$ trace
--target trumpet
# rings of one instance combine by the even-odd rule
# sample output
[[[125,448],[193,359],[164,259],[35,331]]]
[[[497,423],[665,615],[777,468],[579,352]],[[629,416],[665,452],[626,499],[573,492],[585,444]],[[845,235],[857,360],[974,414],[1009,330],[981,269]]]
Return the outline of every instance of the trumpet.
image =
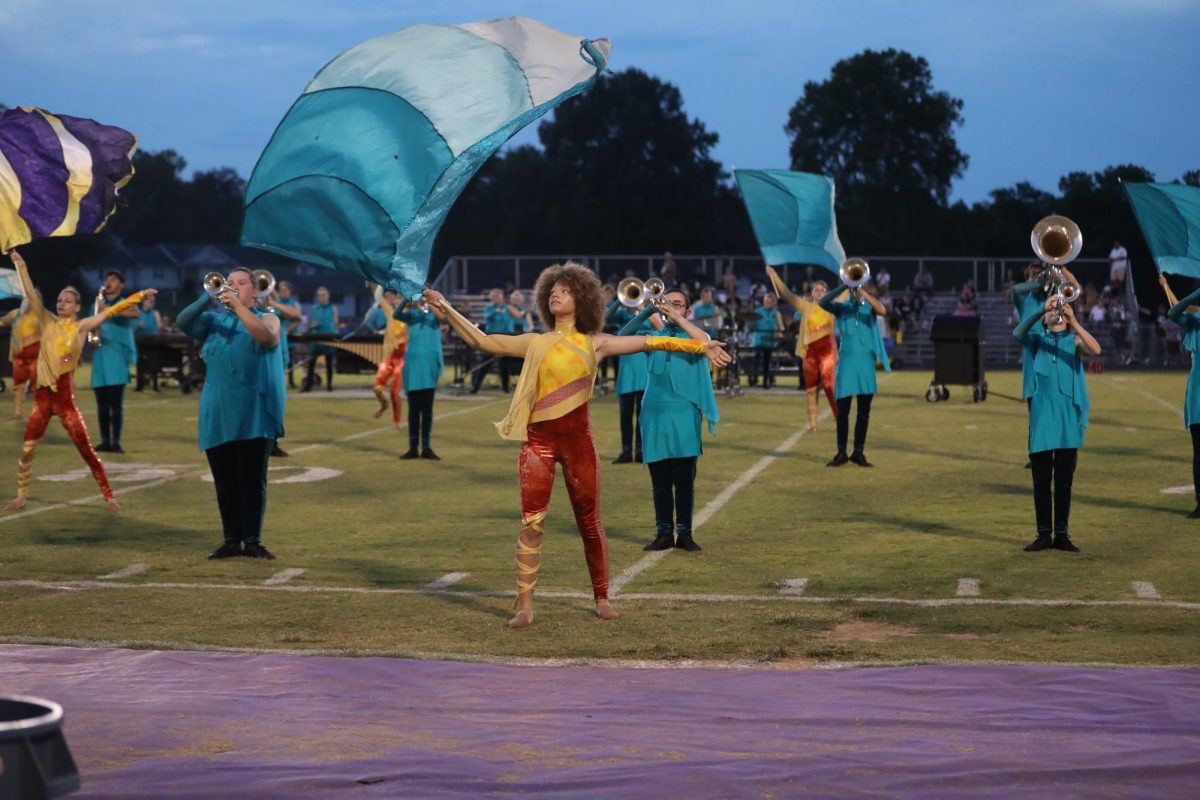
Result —
[[[869,281],[871,272],[867,261],[860,258],[851,258],[843,262],[839,271],[839,277],[843,283],[851,289],[851,294],[857,297],[860,288]]]
[[[202,280],[203,288],[213,300],[217,300],[228,305],[228,301],[221,296],[227,292],[231,292],[236,293],[232,286],[228,283],[222,274],[214,271],[206,274]]]
[[[665,292],[665,284],[661,279],[653,277],[644,282],[636,277],[629,277],[621,280],[617,288],[617,297],[622,305],[633,309],[645,302],[653,303]]]
[[[87,334],[87,341],[92,347],[97,349],[102,347],[102,340],[99,331],[99,326]],[[104,290],[102,286],[98,291],[93,305],[92,314],[93,316],[99,313],[99,308],[100,304],[104,299]]]
[[[257,269],[252,272],[252,279],[256,288],[256,295],[259,302],[264,304],[274,292],[276,287],[276,281],[272,273],[265,269]]]
[[[1053,321],[1056,326],[1066,320],[1062,310],[1063,305],[1077,301],[1082,293],[1079,285],[1065,275],[1061,267],[1077,258],[1082,249],[1082,235],[1079,226],[1072,220],[1064,216],[1053,215],[1042,218],[1034,227],[1031,233],[1031,246],[1036,256],[1048,266],[1041,276],[1046,292],[1057,300]]]

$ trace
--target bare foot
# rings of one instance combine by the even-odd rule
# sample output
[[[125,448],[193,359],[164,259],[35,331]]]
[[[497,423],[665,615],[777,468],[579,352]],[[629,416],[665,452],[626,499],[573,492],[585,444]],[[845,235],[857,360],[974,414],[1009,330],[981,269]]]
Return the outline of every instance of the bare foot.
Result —
[[[523,608],[518,611],[516,615],[507,622],[508,627],[512,629],[518,629],[530,626],[533,622],[533,610]]]
[[[106,505],[108,509],[112,513],[118,513],[121,511],[121,507],[119,503],[114,497],[110,499],[106,500]]]
[[[812,433],[817,432],[818,429],[816,425],[811,425],[807,428],[807,432]]]
[[[8,420],[12,421],[19,420],[23,420],[24,418],[23,413],[15,413],[6,418]]]
[[[596,608],[597,616],[603,620],[611,620],[616,619],[620,616],[617,610],[610,605],[607,600],[597,601]]]
[[[404,425],[403,423],[397,422],[398,423],[394,423],[394,428],[396,429],[400,429],[405,426]]]
[[[25,507],[28,499],[24,496],[19,496],[8,503],[5,508],[11,511],[19,510]]]

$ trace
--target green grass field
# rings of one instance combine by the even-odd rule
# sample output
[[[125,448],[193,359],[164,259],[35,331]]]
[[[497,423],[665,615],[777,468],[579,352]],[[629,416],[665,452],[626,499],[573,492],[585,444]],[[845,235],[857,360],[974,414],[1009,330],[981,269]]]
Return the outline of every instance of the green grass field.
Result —
[[[609,466],[619,446],[616,398],[596,397],[591,412],[603,466],[603,507],[621,620],[604,624],[593,617],[586,568],[560,477],[548,522],[535,626],[517,633],[504,628],[515,584],[512,563],[519,518],[515,444],[498,439],[490,423],[502,417],[507,399],[494,390],[472,398],[438,398],[433,442],[442,462],[399,461],[408,434],[372,420],[367,378],[343,379],[339,392],[290,396],[285,446],[293,457],[273,462],[273,480],[314,475],[321,480],[272,484],[265,540],[278,561],[205,560],[221,538],[213,490],[195,437],[197,395],[127,393],[125,455],[105,459],[125,511],[114,517],[102,509],[94,483],[57,422],[39,450],[27,513],[0,515],[0,636],[6,641],[461,657],[646,660],[681,659],[800,667],[830,663],[1001,662],[1200,665],[1200,523],[1184,519],[1192,496],[1161,490],[1190,484],[1190,444],[1181,416],[1184,374],[1117,373],[1089,378],[1094,413],[1076,477],[1071,531],[1083,554],[1021,552],[1034,533],[1030,478],[1025,462],[1026,414],[1016,372],[989,374],[992,397],[976,406],[955,386],[950,403],[926,404],[927,372],[900,372],[882,379],[867,449],[876,469],[824,467],[835,448],[831,418],[818,433],[800,436],[805,406],[790,377],[785,388],[720,402],[723,421],[700,463],[697,492],[701,554],[673,552],[650,564],[641,548],[654,535],[649,476],[639,465]],[[22,424],[7,422],[0,445],[5,497],[13,490]],[[468,573],[441,592],[423,589],[449,573]],[[960,579],[978,580],[979,598],[958,598]],[[86,388],[78,398],[92,427],[95,402]],[[262,583],[290,568],[304,572],[267,588]],[[1133,583],[1151,583],[1159,599],[1139,598]],[[147,569],[124,577],[99,579],[137,564]],[[807,581],[802,593],[785,593],[799,578]],[[706,506],[737,481],[715,510]]]

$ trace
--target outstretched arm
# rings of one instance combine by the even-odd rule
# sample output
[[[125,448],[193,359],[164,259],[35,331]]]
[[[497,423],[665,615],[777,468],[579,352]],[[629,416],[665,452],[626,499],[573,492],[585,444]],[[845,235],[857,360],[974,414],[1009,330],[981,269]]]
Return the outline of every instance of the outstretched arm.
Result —
[[[817,302],[820,307],[828,312],[835,312],[837,308],[849,305],[848,301],[838,302],[837,298],[850,289],[844,284],[843,284],[828,292]]]
[[[177,317],[176,323],[180,330],[190,337],[199,340],[205,338],[206,330],[202,323],[203,314],[211,302],[210,296],[206,293],[202,293],[197,300],[182,310]]]
[[[1036,312],[1031,314],[1025,319],[1014,329],[1013,334],[1016,339],[1023,344],[1026,344],[1031,330],[1044,313],[1044,309],[1039,307]]]
[[[524,357],[537,334],[529,333],[514,335],[485,334],[473,323],[453,308],[441,293],[427,288],[424,293],[425,301],[435,313],[449,323],[451,329],[470,347],[500,356]]]
[[[26,298],[29,304],[29,311],[39,318],[45,311],[43,304],[35,290],[28,272],[27,266],[20,254],[14,248],[9,254],[18,274]]]
[[[659,350],[703,354],[712,362],[718,366],[725,366],[733,359],[723,348],[725,343],[714,341],[705,342],[697,339],[684,339],[672,337],[642,336],[617,336],[599,333],[593,335],[597,360],[609,356],[631,355],[638,352]]]
[[[158,292],[154,289],[146,289],[135,293],[115,304],[106,308],[98,313],[83,319],[79,322],[78,329],[79,334],[83,335],[95,329],[111,318],[117,316],[128,316],[128,310],[132,308],[137,311],[136,306],[146,297],[153,296]]]
[[[664,312],[672,322],[677,325],[688,334],[691,339],[703,342],[707,345],[711,341],[711,336],[689,320],[675,306],[665,305]]]
[[[1101,352],[1101,348],[1097,340],[1088,332],[1084,329],[1075,316],[1073,308],[1068,304],[1064,304],[1063,312],[1069,326],[1075,334],[1076,347],[1091,356],[1098,356]]]
[[[647,304],[644,308],[628,322],[618,331],[618,336],[631,336],[637,332],[656,310],[651,304]]]
[[[807,313],[807,307],[811,301],[806,300],[790,291],[776,271],[773,267],[767,266],[766,271],[773,285],[775,291],[778,296],[788,302],[798,311],[802,313]]]

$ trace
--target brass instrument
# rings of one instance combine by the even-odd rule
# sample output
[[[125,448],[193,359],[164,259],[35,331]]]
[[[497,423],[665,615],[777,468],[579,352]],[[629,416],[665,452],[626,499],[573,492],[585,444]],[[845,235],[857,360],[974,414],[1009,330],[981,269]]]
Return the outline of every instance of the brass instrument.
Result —
[[[98,349],[102,347],[102,342],[99,326],[88,333],[86,338],[88,343],[94,348]],[[98,291],[96,298],[93,305],[92,314],[93,316],[99,313],[99,309],[100,303],[104,301],[104,290],[102,286]]]
[[[216,300],[228,305],[229,301],[221,296],[228,292],[236,293],[232,286],[228,283],[222,274],[216,271],[205,274],[202,280],[203,288],[213,300]]]
[[[871,272],[868,262],[860,258],[849,258],[840,266],[839,277],[843,283],[851,289],[851,295],[857,297],[860,289],[869,281]]]
[[[263,269],[257,269],[252,272],[252,279],[255,285],[257,300],[264,305],[275,290],[276,286],[276,281],[273,275],[270,271]]]
[[[629,277],[621,280],[617,288],[617,298],[622,305],[631,308],[637,307],[644,302],[654,303],[665,291],[665,284],[661,279],[653,277],[644,282],[635,277]]]
[[[1077,258],[1082,249],[1082,234],[1078,225],[1066,216],[1052,215],[1044,218],[1035,225],[1031,233],[1031,246],[1036,256],[1048,266],[1041,276],[1045,289],[1057,302],[1052,324],[1061,324],[1065,318],[1062,309],[1063,304],[1076,302],[1081,295],[1081,288],[1064,274],[1061,267]]]

